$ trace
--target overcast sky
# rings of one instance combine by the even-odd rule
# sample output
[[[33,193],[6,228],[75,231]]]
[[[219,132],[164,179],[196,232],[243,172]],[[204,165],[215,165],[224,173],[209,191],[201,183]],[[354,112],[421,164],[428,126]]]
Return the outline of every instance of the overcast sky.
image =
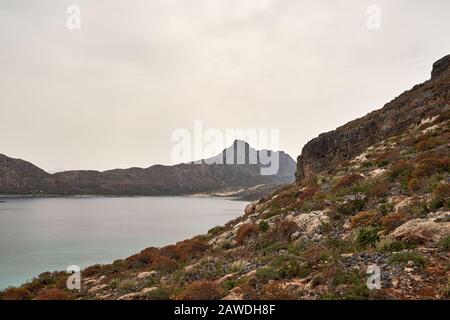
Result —
[[[405,0],[368,1],[362,0],[125,0],[0,0],[0,153],[30,161],[50,172],[66,169],[105,169],[136,166],[145,167],[158,163],[170,164],[173,144],[170,139],[174,129],[181,128],[192,129],[194,120],[201,120],[205,127],[223,130],[229,128],[280,129],[280,148],[296,158],[305,143],[322,132],[331,130],[380,107],[414,85],[428,79],[432,63],[450,52],[450,0],[419,1]],[[72,3],[81,7],[81,30],[69,30],[66,26],[67,8]],[[377,5],[381,10],[381,30],[367,29],[368,5]]]

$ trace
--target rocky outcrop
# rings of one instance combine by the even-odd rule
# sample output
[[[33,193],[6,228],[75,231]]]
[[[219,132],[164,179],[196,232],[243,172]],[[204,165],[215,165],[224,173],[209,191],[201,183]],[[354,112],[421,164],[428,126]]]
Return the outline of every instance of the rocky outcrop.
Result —
[[[400,132],[412,125],[416,125],[424,119],[450,112],[450,55],[446,56],[433,64],[432,76],[430,80],[409,90],[387,104],[381,109],[370,113],[364,117],[354,120],[335,130],[320,135],[306,144],[297,160],[297,170],[296,175],[297,181],[306,178],[312,175],[332,168],[343,161],[351,159],[360,154],[368,147]]]
[[[389,235],[396,239],[414,243],[437,242],[441,240],[444,237],[450,234],[450,212],[438,212],[429,215],[427,218],[421,219],[414,219],[407,222],[396,229]]]
[[[290,215],[286,218],[295,222],[296,222],[299,228],[299,234],[307,238],[316,238],[319,236],[324,225],[330,222],[327,212],[323,211],[315,211],[308,213],[304,213],[297,215]]]

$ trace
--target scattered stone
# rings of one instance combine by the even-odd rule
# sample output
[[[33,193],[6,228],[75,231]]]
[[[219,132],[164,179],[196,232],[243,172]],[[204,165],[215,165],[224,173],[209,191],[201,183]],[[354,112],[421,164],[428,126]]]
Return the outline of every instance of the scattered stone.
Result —
[[[139,292],[144,295],[150,292],[152,292],[158,290],[158,287],[151,287],[147,288],[144,288]]]
[[[139,292],[135,293],[130,293],[119,297],[117,300],[133,300],[133,299],[138,297],[141,296],[141,293]]]
[[[98,285],[93,287],[88,290],[88,293],[94,293],[103,289],[107,287],[109,285],[105,284],[100,284],[102,285]]]
[[[139,273],[136,277],[137,280],[140,280],[148,278],[157,274],[157,272],[155,271],[150,271],[146,272],[143,272]]]

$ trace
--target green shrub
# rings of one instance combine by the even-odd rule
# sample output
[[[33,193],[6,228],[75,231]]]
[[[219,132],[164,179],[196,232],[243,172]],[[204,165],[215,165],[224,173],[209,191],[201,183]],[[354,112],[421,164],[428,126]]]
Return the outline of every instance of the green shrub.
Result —
[[[259,231],[263,232],[267,232],[268,231],[270,227],[268,223],[268,222],[263,220],[263,221],[260,222],[258,226]]]
[[[118,284],[118,289],[124,291],[135,291],[139,286],[139,282],[133,279],[127,279],[122,281],[121,281],[119,285]]]
[[[439,242],[441,248],[445,251],[450,251],[450,234],[448,235],[442,239],[441,238],[440,244]]]
[[[379,237],[378,233],[381,229],[373,227],[368,227],[366,228],[362,228],[358,230],[357,237],[357,244],[362,247],[369,246],[369,245],[374,247],[378,241]]]
[[[432,210],[437,210],[443,207],[444,207],[445,204],[443,200],[439,198],[434,198],[430,201],[429,205],[429,208]]]
[[[232,280],[227,280],[223,282],[223,286],[225,290],[229,291],[235,288],[237,284],[237,280],[234,280],[230,279]]]
[[[449,297],[450,299],[450,280],[449,278],[447,285],[444,289],[442,293],[443,297],[448,299]]]
[[[384,238],[377,243],[376,246],[377,251],[382,252],[397,252],[401,251],[405,249],[410,249],[414,247],[414,245],[409,244],[402,241],[395,240],[391,238]]]
[[[159,288],[158,289],[151,291],[146,294],[146,299],[151,300],[169,300],[171,296],[170,292],[166,290]]]
[[[403,160],[401,160],[392,165],[392,166],[389,171],[388,175],[389,177],[392,181],[399,180],[409,180],[409,179],[411,175],[414,170],[414,166],[410,162]]]
[[[362,175],[358,174],[351,174],[341,178],[336,184],[334,187],[335,190],[341,189],[348,188],[357,183],[363,180],[364,178]]]
[[[408,261],[412,261],[416,264],[421,267],[424,267],[426,263],[426,259],[419,253],[415,251],[410,251],[412,252],[404,252],[394,253],[389,259],[389,263],[392,264],[398,264],[407,263]]]
[[[337,207],[337,212],[340,213],[347,215],[351,215],[363,210],[365,206],[366,202],[366,200],[362,199],[356,199],[354,200],[349,200],[342,204]]]
[[[309,244],[305,241],[299,240],[301,241],[298,241],[289,245],[288,248],[288,253],[292,255],[300,256],[306,249],[308,245]]]
[[[233,248],[233,244],[229,240],[225,240],[221,242],[220,247],[221,250],[228,250],[232,248]]]
[[[226,228],[222,226],[217,226],[212,228],[208,231],[208,235],[209,234],[213,236],[217,235],[218,234],[224,230]]]
[[[263,267],[265,268],[258,269],[255,274],[255,276],[256,278],[265,282],[272,280],[276,280],[280,279],[280,277],[276,270],[274,268],[270,267]]]

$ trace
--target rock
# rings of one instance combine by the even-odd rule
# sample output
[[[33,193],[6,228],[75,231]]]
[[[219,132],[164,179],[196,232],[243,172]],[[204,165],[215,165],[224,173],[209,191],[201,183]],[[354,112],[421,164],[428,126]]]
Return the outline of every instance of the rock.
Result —
[[[101,290],[107,287],[107,284],[100,284],[102,285],[98,285],[93,287],[88,290],[88,294],[89,293],[91,294]]]
[[[146,272],[142,272],[137,275],[136,278],[138,280],[146,279],[147,278],[155,275],[158,273],[155,271],[150,271]]]
[[[376,169],[368,173],[369,177],[371,178],[375,178],[380,176],[384,174],[387,170],[382,168],[377,168],[379,169]]]
[[[394,211],[397,212],[401,209],[407,206],[412,202],[414,198],[413,197],[399,196],[393,196],[387,201],[394,206]]]
[[[228,295],[221,300],[243,300],[244,298],[244,296],[242,292],[242,289],[238,288],[234,288],[234,289],[230,291]]]
[[[217,280],[215,281],[220,284],[221,283],[222,283],[227,280],[231,279],[237,274],[235,273],[230,273],[232,274],[228,274]]]
[[[249,203],[245,208],[244,211],[246,215],[250,215],[254,213],[255,211],[255,209],[258,203],[257,201]]]
[[[326,211],[312,211],[314,212],[300,214],[296,216],[290,215],[286,218],[298,223],[297,224],[300,230],[298,231],[302,234],[311,237],[315,236],[321,232],[323,224],[326,224],[330,222],[329,218],[326,214]]]
[[[397,278],[393,278],[395,279],[392,279],[392,285],[393,287],[397,287],[399,283],[399,280]]]
[[[295,232],[290,235],[290,239],[293,240],[295,240],[299,238],[301,234],[299,231],[297,231]]]
[[[438,77],[446,72],[448,72],[450,69],[450,55],[447,55],[434,63],[433,65],[432,74],[432,79]]]
[[[406,267],[408,268],[404,268],[404,271],[409,273],[414,272],[414,268],[412,268]]]
[[[438,213],[429,214],[425,219],[414,219],[405,223],[391,232],[390,236],[398,240],[402,240],[413,243],[417,243],[436,242],[446,236],[450,233],[450,222],[445,222],[446,219],[450,214],[450,212],[436,212]],[[443,220],[444,222],[438,222]]]
[[[97,282],[97,279],[95,278],[86,278],[85,280],[84,278],[83,284],[85,285],[89,285],[93,284]]]
[[[132,300],[141,296],[141,293],[139,292],[135,293],[131,293],[121,296],[118,298],[116,299],[119,300]]]
[[[139,292],[143,295],[146,295],[147,293],[152,292],[158,290],[158,287],[150,287],[148,288],[144,288]]]

